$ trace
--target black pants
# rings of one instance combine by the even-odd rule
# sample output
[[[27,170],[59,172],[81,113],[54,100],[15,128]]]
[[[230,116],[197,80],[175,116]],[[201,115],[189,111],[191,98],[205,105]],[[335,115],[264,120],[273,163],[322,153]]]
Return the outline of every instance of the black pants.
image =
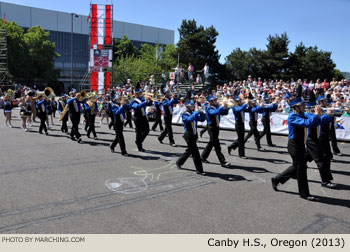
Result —
[[[311,162],[313,160],[316,164],[319,170],[322,182],[324,183],[328,182],[333,179],[330,169],[330,166],[327,165],[327,161],[325,156],[322,152],[320,145],[321,145],[319,141],[318,140],[308,139],[306,143],[306,160]]]
[[[123,154],[127,153],[126,150],[125,142],[123,134],[123,122],[118,122],[120,123],[115,123],[114,126],[115,131],[116,135],[114,140],[111,145],[111,147],[113,150],[118,143],[119,143],[121,151],[122,155]]]
[[[88,131],[89,126],[89,122],[87,113],[83,113],[85,114],[83,115],[85,120],[85,128],[84,126],[85,131]]]
[[[96,137],[97,137],[95,129],[95,121],[96,115],[94,114],[92,115],[91,114],[87,115],[88,126],[87,135],[89,138],[92,131],[93,134],[95,138]]]
[[[61,131],[65,133],[69,132],[68,131],[67,120],[68,122],[68,111],[65,116],[62,118],[62,122]]]
[[[266,133],[267,144],[269,145],[273,145],[271,137],[270,122],[270,118],[264,118],[263,116],[262,120],[262,124],[263,122],[264,129],[260,134],[259,139],[260,137],[259,141]]]
[[[163,127],[161,117],[161,111],[160,113],[158,112],[157,111],[156,118],[156,119],[152,127],[152,130],[156,130],[157,126],[159,125],[160,130],[163,131]]]
[[[111,120],[109,124],[109,128],[110,130],[113,126],[114,128],[114,117],[113,113],[110,113],[109,116]]]
[[[325,170],[330,173],[327,175],[331,175],[327,178],[330,180],[334,180],[333,179],[331,172],[331,160],[333,157],[333,155],[331,151],[331,147],[328,139],[326,138],[320,138],[320,148],[323,155],[324,169]]]
[[[187,135],[189,134],[184,134],[183,138],[184,138],[187,144],[187,148],[177,161],[177,165],[178,164],[181,166],[185,163],[189,156],[192,155],[193,161],[197,171],[199,172],[203,172],[203,168],[202,163],[196,141],[197,141],[198,137],[197,135],[193,136]]]
[[[70,117],[70,119],[72,123],[71,134],[70,133],[71,138],[72,138],[76,137],[78,140],[81,136],[81,134],[79,132],[79,126],[78,128],[80,121],[80,114],[71,114]]]
[[[208,124],[204,127],[203,127],[201,131],[200,130],[200,135],[203,135],[208,129]]]
[[[168,117],[164,117],[165,129],[160,135],[159,138],[159,140],[163,141],[164,138],[168,135],[170,143],[170,144],[174,144],[175,143],[174,141],[172,127],[172,116]]]
[[[330,132],[329,137],[330,140],[332,145],[333,153],[340,153],[340,150],[337,145],[336,133],[334,125],[335,118],[336,117],[332,116]]]
[[[132,128],[133,128],[132,121],[132,116],[131,111],[127,111],[126,114],[126,122],[124,124],[125,128],[129,123],[129,127]]]
[[[292,159],[293,164],[281,173],[276,176],[277,183],[278,182],[283,184],[286,182],[291,178],[296,176],[298,183],[298,189],[300,197],[305,198],[309,196],[310,194],[308,185],[307,174],[307,169],[305,157],[305,150],[304,146],[295,146],[295,144],[291,141],[289,139],[287,148],[290,155]]]
[[[214,147],[216,154],[221,164],[225,163],[225,158],[221,151],[221,148],[219,138],[219,129],[218,127],[214,127],[208,126],[208,132],[210,139],[208,143],[201,156],[203,159],[207,159],[213,147]]]
[[[260,142],[260,138],[259,131],[257,129],[257,122],[255,121],[249,121],[250,129],[250,130],[246,136],[244,138],[244,143],[246,143],[249,138],[253,135],[254,135],[254,138],[257,148],[261,148]]]
[[[244,127],[244,123],[242,122],[236,122],[235,127],[235,129],[237,133],[238,139],[234,141],[233,142],[230,146],[230,147],[234,149],[237,148],[237,144],[238,146],[239,157],[240,156],[245,156],[244,138],[245,129]]]
[[[38,118],[39,116],[40,122],[39,133],[43,133],[42,132],[44,129],[45,133],[47,133],[47,129],[46,124],[47,115],[48,114],[44,113],[40,112],[42,113],[38,113]]]
[[[145,116],[144,118],[136,118],[135,120],[135,124],[136,130],[135,128],[136,134],[136,144],[139,149],[142,148],[142,144],[149,133],[149,125],[148,121]]]

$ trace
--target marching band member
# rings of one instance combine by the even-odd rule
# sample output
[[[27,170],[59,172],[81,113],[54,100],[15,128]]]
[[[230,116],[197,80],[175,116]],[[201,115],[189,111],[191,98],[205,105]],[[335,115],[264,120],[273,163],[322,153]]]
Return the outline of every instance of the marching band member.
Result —
[[[107,108],[107,112],[108,116],[110,119],[111,120],[109,124],[108,123],[108,127],[110,130],[113,126],[114,128],[114,115],[112,109],[112,108],[114,104],[114,100],[115,94],[113,91],[111,95],[111,99],[112,100],[108,101]]]
[[[60,98],[57,104],[59,113],[61,114],[66,106],[67,104],[67,96],[68,95],[64,94],[61,99]],[[62,121],[61,131],[64,133],[68,133],[68,128],[67,124],[68,118],[68,113],[66,113],[63,118]]]
[[[81,95],[80,93],[76,93],[75,97],[69,98],[67,102],[68,104],[68,108],[70,119],[72,123],[71,133],[70,134],[71,138],[73,141],[77,140],[79,144],[82,141],[81,136],[81,135],[79,132],[79,126],[81,114],[81,103],[80,98],[81,100]]]
[[[128,156],[128,154],[126,150],[124,137],[123,132],[125,113],[126,111],[131,109],[131,105],[129,104],[125,104],[124,98],[122,98],[118,95],[116,95],[115,98],[116,101],[111,108],[114,116],[114,129],[116,134],[115,138],[113,142],[110,146],[111,152],[115,152],[114,151],[115,146],[119,143],[121,151],[122,156]]]
[[[323,180],[321,174],[322,183],[321,185],[325,187],[330,188],[332,189],[337,187],[337,185],[330,182],[333,180],[333,179],[330,168],[331,164],[331,160],[333,157],[331,150],[331,147],[329,141],[329,137],[331,129],[330,125],[332,122],[331,116],[328,114],[321,115],[320,124],[319,141],[323,159],[323,170],[325,171],[325,175]],[[318,105],[323,106],[327,100],[323,95],[322,95],[317,98]]]
[[[253,135],[254,135],[255,144],[256,144],[258,152],[259,151],[264,151],[264,150],[261,146],[260,141],[260,137],[259,132],[257,128],[257,125],[258,113],[262,113],[263,111],[263,110],[260,106],[256,105],[253,105],[248,107],[248,110],[250,118],[249,122],[250,130],[246,136],[245,135],[244,140],[245,144],[249,138]]]
[[[26,124],[28,116],[31,116],[31,104],[29,98],[29,96],[26,96],[26,98],[22,97],[20,102],[19,105],[20,109],[20,113],[22,120],[22,127],[26,133],[28,130]],[[29,102],[29,106],[30,110],[28,112],[27,108],[28,110],[27,102]]]
[[[163,103],[159,100],[160,101],[154,101],[154,105],[156,113],[156,119],[152,127],[152,130],[155,131],[156,131],[156,128],[159,124],[160,131],[163,131],[162,118],[161,119],[162,113],[162,108],[161,110],[162,104]],[[161,98],[159,94],[157,98],[158,99],[160,99]]]
[[[201,112],[201,108],[196,105],[196,111],[195,109],[195,105],[193,101],[187,101],[186,104],[186,111],[182,115],[182,119],[184,126],[185,131],[183,137],[187,144],[187,148],[180,158],[176,161],[176,165],[178,169],[182,169],[182,166],[186,161],[190,155],[192,155],[193,161],[197,171],[197,174],[204,175],[202,163],[197,145],[198,134],[197,133],[197,122],[200,121],[202,122],[205,121],[205,116],[203,112]]]
[[[279,183],[283,184],[289,180],[292,177],[296,175],[298,183],[298,189],[300,197],[304,199],[312,201],[316,200],[316,198],[310,195],[308,184],[307,175],[307,169],[305,157],[305,128],[315,127],[318,124],[319,120],[318,116],[314,114],[305,113],[305,104],[302,99],[303,98],[299,97],[291,100],[291,107],[293,108],[293,112],[289,114],[288,119],[288,128],[289,132],[288,141],[288,151],[292,159],[293,164],[284,171],[276,176],[271,178],[272,184],[273,189],[277,191],[277,186]],[[319,106],[315,112],[319,115]]]
[[[261,132],[260,133],[259,140],[261,140],[265,135],[266,133],[266,138],[268,146],[272,147],[276,146],[276,145],[272,143],[271,133],[270,124],[271,120],[270,118],[271,112],[275,112],[277,110],[278,106],[276,103],[270,104],[272,105],[266,105],[266,107],[263,101],[260,105],[263,111],[262,112],[262,121],[264,128],[265,129]],[[265,102],[267,102],[269,101],[269,97],[267,96],[264,97]]]
[[[163,104],[164,117],[165,129],[160,135],[157,140],[162,144],[165,137],[168,135],[170,143],[170,146],[175,147],[175,142],[173,137],[172,124],[173,105],[178,103],[178,99],[173,94],[171,98],[170,91],[169,90],[165,91],[165,96],[162,102]]]
[[[140,89],[136,89],[135,92],[135,97],[133,101],[131,102],[131,106],[134,111],[135,124],[136,128],[136,140],[135,142],[139,151],[144,153],[145,149],[143,149],[142,144],[147,136],[149,132],[149,124],[146,115],[146,106],[151,106],[152,104],[152,100],[148,98],[147,97],[147,101],[143,96],[142,98],[142,90]]]
[[[219,134],[220,128],[219,130],[220,116],[228,114],[228,107],[226,103],[224,106],[219,106],[216,97],[211,96],[208,98],[209,104],[208,108],[207,106],[206,115],[208,128],[208,132],[210,139],[206,147],[202,153],[201,157],[202,163],[210,163],[207,159],[213,147],[214,147],[217,156],[220,162],[221,166],[225,167],[229,167],[230,163],[226,162],[224,156],[221,151],[220,143],[219,138]]]
[[[48,135],[47,126],[46,128],[47,112],[47,98],[40,94],[38,97],[38,101],[39,100],[36,105],[37,110],[40,121],[39,134],[43,134],[42,131],[44,130],[46,135]]]
[[[244,140],[245,129],[244,122],[244,113],[247,111],[249,99],[248,101],[247,99],[244,105],[241,100],[238,96],[235,98],[235,102],[236,100],[238,106],[233,106],[232,109],[233,113],[235,117],[235,129],[237,133],[238,139],[233,142],[229,147],[228,145],[228,153],[231,154],[232,149],[235,150],[238,146],[238,149],[239,157],[243,159],[247,159],[246,155],[245,157]]]
[[[90,97],[87,101],[83,103],[85,113],[87,120],[88,127],[87,132],[87,137],[90,138],[91,131],[93,135],[95,140],[97,140],[97,137],[95,129],[95,121],[96,115],[98,111],[98,107],[97,103],[94,98],[95,97]]]
[[[202,138],[204,133],[208,130],[208,124],[206,124],[202,129],[200,132],[200,137]],[[205,101],[202,106],[202,108],[206,111],[209,105],[209,102],[207,101]]]
[[[7,128],[8,127],[12,128],[11,119],[11,114],[12,106],[11,99],[10,95],[6,93],[4,99],[4,114],[6,118],[5,124]]]

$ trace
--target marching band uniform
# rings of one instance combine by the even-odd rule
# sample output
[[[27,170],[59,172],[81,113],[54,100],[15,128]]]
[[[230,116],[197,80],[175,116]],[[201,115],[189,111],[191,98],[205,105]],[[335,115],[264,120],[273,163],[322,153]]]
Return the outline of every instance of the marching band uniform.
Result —
[[[251,107],[251,105],[248,109],[250,118],[249,124],[250,128],[250,130],[246,136],[244,138],[244,143],[246,143],[249,138],[253,135],[254,135],[255,144],[256,144],[258,152],[264,150],[261,148],[259,130],[258,132],[257,125],[258,113],[262,113],[263,111],[263,109],[259,106]]]
[[[114,125],[114,115],[112,109],[113,105],[114,105],[113,101],[109,101],[107,107],[107,113],[111,120],[108,126],[110,130]]]
[[[91,131],[93,133],[95,141],[97,138],[97,137],[95,129],[95,120],[98,109],[97,103],[98,102],[89,100],[89,101],[83,103],[84,109],[88,124],[87,135],[88,138],[90,138]]]
[[[72,126],[70,135],[72,140],[76,140],[76,138],[78,139],[78,143],[82,142],[81,135],[79,132],[79,126],[81,114],[81,102],[76,98],[71,98],[67,100],[69,112],[71,123],[72,121]]]
[[[270,122],[270,118],[271,112],[275,112],[277,110],[278,106],[276,103],[272,103],[274,104],[267,106],[265,106],[261,109],[263,110],[262,115],[262,121],[264,128],[264,130],[260,133],[259,140],[266,134],[266,137],[268,146],[274,147],[275,146],[272,142],[271,135]]]
[[[220,143],[219,138],[219,134],[220,128],[219,130],[220,116],[223,115],[227,115],[228,113],[228,109],[223,106],[216,105],[212,104],[207,107],[206,114],[208,129],[208,133],[210,137],[210,139],[206,147],[202,153],[201,158],[203,163],[209,163],[207,160],[208,156],[209,156],[212,149],[214,146],[216,154],[220,162],[221,166],[226,167],[227,167],[231,164],[227,163],[226,164],[225,158],[221,151]],[[217,98],[211,97],[209,97],[208,102],[212,101]]]
[[[200,137],[202,137],[204,133],[208,130],[208,124],[206,124],[200,132]],[[209,105],[209,103],[207,102],[205,102],[202,107],[203,107],[205,111],[206,111]]]
[[[162,107],[162,102],[154,101],[154,105],[156,113],[156,119],[152,127],[152,130],[155,131],[157,126],[159,125],[160,130],[163,131],[163,127],[161,118],[162,114],[162,112],[161,105]]]
[[[128,104],[121,105],[117,103],[111,107],[114,117],[114,124],[115,134],[116,132],[115,138],[110,147],[111,151],[114,152],[114,150],[115,146],[119,143],[121,151],[122,156],[128,156],[128,154],[126,150],[125,142],[123,134],[124,121],[126,116],[126,111],[131,110],[131,106]]]
[[[204,175],[202,163],[197,145],[198,134],[197,133],[197,122],[200,121],[202,122],[205,121],[205,117],[204,113],[200,113],[199,111],[192,111],[191,109],[187,108],[185,112],[182,115],[182,119],[184,126],[185,131],[183,137],[187,144],[187,148],[180,158],[177,160],[176,164],[178,169],[181,169],[181,167],[186,161],[191,154],[198,174]],[[194,106],[192,102],[187,102],[187,106],[191,105]]]
[[[66,95],[64,95],[60,101],[59,99],[57,106],[58,104],[58,109],[59,113],[63,113],[62,112],[64,109],[67,103]],[[62,122],[61,131],[65,133],[68,133],[68,128],[67,124],[68,118],[68,113],[66,113],[62,120]]]
[[[244,140],[245,129],[244,122],[244,114],[246,110],[247,112],[248,104],[244,104],[240,106],[236,106],[232,107],[232,110],[235,117],[235,129],[237,133],[238,139],[231,144],[228,148],[228,153],[230,154],[232,149],[236,149],[238,146],[239,157],[244,159],[248,159],[245,157]],[[239,98],[234,99],[238,101]]]
[[[170,145],[174,147],[175,146],[175,142],[173,137],[172,124],[173,105],[178,103],[178,99],[176,98],[174,98],[170,100],[168,95],[168,97],[163,98],[163,106],[164,116],[165,130],[163,131],[162,132],[158,138],[158,141],[161,143],[168,134]],[[166,93],[167,94],[169,91],[166,92]]]
[[[277,191],[277,185],[280,183],[284,184],[286,182],[292,177],[296,175],[298,182],[298,189],[300,197],[309,200],[315,200],[315,198],[310,195],[308,184],[307,175],[307,169],[305,157],[305,140],[306,136],[305,134],[306,128],[314,127],[318,124],[319,120],[318,116],[314,114],[304,113],[299,113],[295,111],[290,113],[288,119],[288,128],[289,132],[288,141],[288,151],[292,159],[293,164],[284,171],[271,179],[273,189]],[[291,101],[291,107],[304,103],[300,97]]]
[[[48,133],[47,128],[45,123],[47,118],[47,100],[46,102],[45,98],[41,97],[41,100],[37,102],[36,106],[38,114],[40,121],[39,133],[42,134],[43,129],[44,130],[46,135],[48,135]]]
[[[134,120],[136,128],[136,140],[135,142],[137,146],[139,151],[143,152],[145,151],[142,146],[142,144],[149,132],[149,124],[146,115],[146,106],[150,106],[152,105],[152,101],[151,100],[147,102],[146,103],[145,98],[142,97],[138,98],[134,97],[136,98],[131,102],[131,106],[134,111]],[[139,90],[135,90],[136,93],[140,93],[143,91]]]

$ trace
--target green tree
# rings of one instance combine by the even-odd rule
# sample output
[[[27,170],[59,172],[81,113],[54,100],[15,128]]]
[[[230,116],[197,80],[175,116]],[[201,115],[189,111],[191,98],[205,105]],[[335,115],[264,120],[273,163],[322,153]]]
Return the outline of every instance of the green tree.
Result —
[[[167,72],[173,71],[173,69],[177,64],[177,51],[176,47],[172,44],[169,44],[165,46],[160,55],[159,63],[162,71]]]
[[[8,57],[8,67],[10,76],[21,79],[25,79],[29,76],[28,69],[29,64],[28,61],[29,60],[28,55],[28,49],[27,45],[24,40],[24,30],[20,27],[14,22],[7,22],[7,20],[5,24],[6,26],[7,35]],[[1,28],[5,28],[4,27],[3,21],[0,22]]]
[[[52,82],[56,81],[59,73],[54,67],[54,62],[55,58],[60,56],[56,51],[55,47],[55,43],[52,43],[49,39],[49,32],[45,32],[43,28],[39,26],[35,26],[30,28],[27,33],[24,34],[24,40],[28,48],[29,64],[29,68],[26,70],[30,72],[27,81],[31,81],[35,79],[33,78],[38,78],[48,82]]]
[[[197,27],[197,23],[194,19],[192,20],[183,20],[180,28],[178,29],[179,33],[179,41],[177,45],[180,56],[180,62],[186,65],[191,62],[195,69],[196,70],[200,70],[204,67],[205,63],[209,64],[211,73],[216,73],[223,74],[223,69],[219,61],[220,56],[218,51],[215,45],[218,34],[219,35],[215,28],[212,26],[205,28],[201,25]]]
[[[265,66],[264,73],[271,78],[283,78],[288,77],[288,69],[287,65],[289,53],[288,51],[289,39],[286,33],[280,35],[276,34],[274,36],[270,35],[267,39],[268,41],[265,61]]]
[[[249,58],[248,52],[244,51],[243,51],[239,48],[235,48],[231,53],[231,54],[226,57],[226,68],[229,72],[230,75],[232,79],[237,79],[239,80],[247,78],[247,77],[250,73],[249,68],[249,62],[248,58]]]
[[[132,43],[129,39],[127,35],[123,35],[121,39],[116,39],[114,40],[113,53],[115,58],[117,59],[122,57],[131,56],[137,56],[138,54],[138,50]]]

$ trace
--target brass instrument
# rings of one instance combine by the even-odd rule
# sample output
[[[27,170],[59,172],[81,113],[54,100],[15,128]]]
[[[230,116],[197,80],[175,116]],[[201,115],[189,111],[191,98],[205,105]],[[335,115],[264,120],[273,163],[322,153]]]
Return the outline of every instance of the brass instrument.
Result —
[[[66,104],[63,111],[61,113],[58,120],[61,121],[64,117],[68,111],[68,104]]]
[[[52,88],[48,87],[43,90],[45,91],[39,92],[37,93],[37,97],[41,95],[48,99],[55,96],[55,94]]]
[[[87,103],[90,108],[90,112],[92,116],[95,112],[95,102],[92,98],[91,100],[88,100]]]
[[[6,93],[8,96],[13,97],[15,96],[15,92],[11,89],[8,89]]]
[[[80,101],[81,101],[87,98],[88,93],[86,92],[88,91],[82,90],[80,94]]]

